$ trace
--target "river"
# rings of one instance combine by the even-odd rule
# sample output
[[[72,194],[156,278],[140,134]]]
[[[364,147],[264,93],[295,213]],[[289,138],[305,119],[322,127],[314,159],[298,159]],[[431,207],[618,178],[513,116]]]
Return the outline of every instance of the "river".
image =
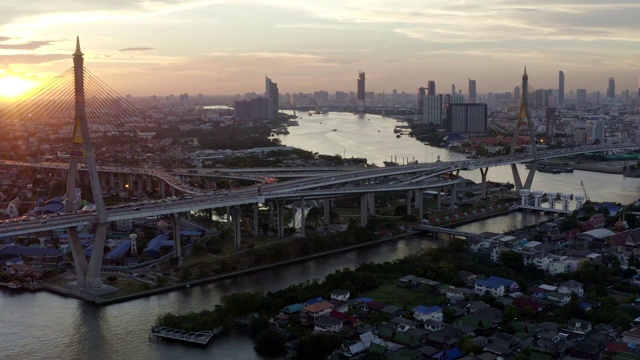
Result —
[[[104,307],[100,307],[44,292],[32,293],[12,293],[0,290],[0,359],[223,359],[252,360],[261,358],[252,350],[252,342],[246,336],[227,334],[216,339],[206,348],[201,348],[148,340],[147,333],[158,315],[168,311],[182,313],[215,307],[222,295],[240,291],[270,291],[283,288],[290,284],[323,277],[337,269],[356,266],[362,262],[379,262],[396,259],[414,253],[425,246],[437,246],[437,242],[420,237],[361,249],[228,280]],[[462,158],[447,150],[426,146],[406,136],[397,139],[392,129],[397,125],[395,120],[373,115],[355,116],[351,114],[332,113],[301,118],[299,127],[290,127],[290,135],[281,136],[283,143],[323,154],[343,153],[348,157],[365,157],[378,164],[392,156],[422,162],[434,162],[439,154],[442,160]],[[627,203],[639,197],[640,179],[624,178],[620,175],[611,175],[577,171],[572,174],[537,174],[533,187],[541,190],[581,193],[580,180],[584,181],[591,198],[597,201],[616,201]],[[518,212],[466,225],[462,229],[475,232],[489,231],[500,232],[512,227],[526,226],[542,220],[545,215]],[[489,178],[496,181],[513,181],[509,167],[499,167],[489,170]],[[462,175],[479,181],[479,174],[469,172]]]

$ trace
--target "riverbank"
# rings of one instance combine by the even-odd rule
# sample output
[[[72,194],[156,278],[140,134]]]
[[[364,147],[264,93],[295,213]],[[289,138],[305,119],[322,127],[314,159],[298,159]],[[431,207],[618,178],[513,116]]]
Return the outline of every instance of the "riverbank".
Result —
[[[193,286],[197,286],[221,281],[266,270],[329,256],[362,248],[369,247],[388,242],[401,240],[420,234],[416,230],[393,235],[366,243],[353,245],[346,247],[279,262],[250,268],[225,274],[194,280],[178,284],[155,289],[148,290],[128,295],[106,299],[95,294],[86,293],[82,294],[68,287],[62,287],[51,284],[44,285],[40,290],[47,291],[59,295],[87,301],[102,306],[110,305],[160,294],[184,289]]]
[[[547,160],[544,162],[553,165],[561,164],[565,166],[570,166],[577,170],[589,171],[610,174],[623,174],[625,165],[632,165],[625,161],[606,161],[586,163],[580,162],[570,161],[566,161],[566,159],[559,160]]]

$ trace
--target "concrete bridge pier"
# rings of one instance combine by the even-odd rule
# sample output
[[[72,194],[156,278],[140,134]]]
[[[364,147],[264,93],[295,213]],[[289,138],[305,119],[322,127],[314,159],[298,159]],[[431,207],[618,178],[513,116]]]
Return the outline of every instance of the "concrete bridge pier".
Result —
[[[521,205],[525,206],[528,205],[528,197],[530,193],[530,190],[528,189],[519,189],[519,193],[521,197]]]
[[[556,199],[558,194],[554,192],[548,192],[547,194],[549,205],[549,209],[555,209],[555,205]]]
[[[259,211],[259,205],[260,204],[256,203],[252,205],[253,211],[253,234],[254,236],[258,236],[259,232],[259,217],[258,219]]]
[[[424,208],[423,194],[423,190],[415,190],[415,204],[418,210],[418,221],[422,220],[423,216]]]
[[[106,175],[102,174],[104,175],[99,175],[99,179],[101,186],[102,187],[106,187],[107,185],[107,180]]]
[[[171,196],[174,197],[176,196],[176,190],[173,186],[169,186]]]
[[[411,215],[412,211],[412,197],[413,193],[410,189],[406,194],[406,213],[407,215]]]
[[[455,205],[457,198],[457,184],[453,184],[451,187],[451,197],[450,212],[452,215],[455,211]]]
[[[323,218],[323,223],[325,226],[330,224],[330,200],[328,199],[324,199],[323,202],[323,211],[324,209]]]
[[[178,261],[178,265],[182,262],[181,247],[180,221],[180,213],[174,213],[170,215],[173,229],[172,231],[173,233],[175,257]]]
[[[376,215],[375,204],[375,193],[370,193],[369,192],[367,201],[368,211],[368,215],[374,216]]]
[[[142,176],[139,175],[135,177],[137,182],[137,192],[138,196],[142,196],[144,192],[143,189],[143,180]]]
[[[118,188],[120,192],[124,191],[125,188],[124,183],[125,182],[124,178],[124,174],[118,174],[117,179],[118,177]]]
[[[364,228],[367,224],[368,218],[368,194],[363,194],[360,198],[360,226]]]
[[[576,209],[574,210],[580,210],[584,204],[586,199],[584,195],[575,195],[574,198],[576,201]]]
[[[442,189],[438,189],[437,191],[436,198],[436,211],[438,212],[442,211]]]
[[[239,250],[241,246],[241,208],[238,206],[232,206],[231,208],[233,224],[234,234],[234,240],[235,250]]]
[[[560,196],[562,203],[562,210],[568,210],[568,203],[571,197],[571,194],[561,193]]]
[[[115,188],[115,176],[113,172],[109,173],[109,185],[111,188]]]
[[[534,198],[534,206],[537,208],[541,207],[540,206],[540,201],[543,195],[543,192],[538,190],[534,190],[532,193],[532,194]]]
[[[482,198],[486,198],[487,196],[487,174],[489,169],[488,167],[486,168],[480,168],[481,178],[481,196]]]
[[[277,200],[277,220],[278,238],[283,239],[285,234],[284,230],[284,226],[285,204],[285,200]]]
[[[160,180],[159,187],[160,198],[163,199],[166,197],[166,185],[164,181],[165,180]]]
[[[96,232],[93,247],[91,253],[90,258],[85,277],[84,286],[86,288],[98,289],[102,287],[101,276],[101,271],[104,249],[106,238],[106,234],[109,223],[98,223],[96,227]]]
[[[153,193],[151,177],[152,176],[148,175],[146,176],[147,190],[150,194]]]
[[[303,196],[301,199],[301,205],[300,209],[301,213],[301,217],[300,222],[301,220],[300,232],[300,236],[302,237],[306,237],[306,206],[305,199]]]
[[[127,191],[132,191],[130,192],[134,193],[134,175],[132,174],[128,174],[128,182],[129,183],[125,184],[125,189],[126,187]]]
[[[271,224],[275,221],[274,210],[274,203],[273,201],[269,201],[268,206],[269,204],[269,223]]]
[[[71,227],[66,229],[67,231],[71,247],[71,250],[77,277],[77,286],[81,287],[85,287],[85,279],[87,272],[88,265],[76,227]]]

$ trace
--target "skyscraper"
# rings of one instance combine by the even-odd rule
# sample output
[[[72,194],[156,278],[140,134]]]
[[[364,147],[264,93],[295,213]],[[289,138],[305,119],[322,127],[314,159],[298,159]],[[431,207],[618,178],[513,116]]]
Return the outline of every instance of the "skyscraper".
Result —
[[[565,79],[563,71],[559,71],[559,85],[558,100],[558,104],[562,104],[564,103],[565,81]]]
[[[420,87],[418,90],[418,108],[419,114],[423,114],[424,106],[424,99],[426,95],[426,90],[424,87]]]
[[[268,115],[267,119],[271,119],[272,117],[277,115],[279,110],[279,93],[277,83],[272,82],[271,79],[265,76],[265,95],[268,100]]]
[[[615,91],[615,81],[613,77],[610,77],[609,80],[607,92],[607,98],[615,99],[616,92]]]
[[[476,80],[469,79],[468,81],[468,85],[469,89],[468,88],[469,94],[469,103],[475,103],[477,99],[476,86]]]
[[[423,111],[423,119],[425,123],[432,123],[438,125],[442,125],[443,121],[442,111],[443,109],[443,97],[440,93],[440,95],[427,95],[424,100]]]
[[[451,95],[455,95],[456,93],[456,88],[455,84],[452,84],[451,89]]]
[[[427,91],[427,95],[431,96],[436,95],[436,86],[435,81],[431,80],[429,80],[428,83]]]
[[[365,73],[361,71],[359,71],[357,81],[357,110],[360,111],[364,112],[365,108]]]
[[[576,90],[577,102],[579,104],[585,104],[587,101],[587,90],[585,89],[578,89]]]

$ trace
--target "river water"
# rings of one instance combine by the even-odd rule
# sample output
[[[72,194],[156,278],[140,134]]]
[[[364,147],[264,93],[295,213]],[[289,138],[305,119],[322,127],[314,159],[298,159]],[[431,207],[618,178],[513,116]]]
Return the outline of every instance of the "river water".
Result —
[[[222,295],[240,291],[270,291],[283,288],[290,284],[323,277],[337,269],[356,266],[362,262],[380,262],[400,258],[413,253],[426,246],[437,246],[439,242],[427,239],[413,238],[352,251],[330,257],[287,266],[229,280],[103,307],[93,305],[43,292],[33,293],[15,293],[0,291],[0,358],[5,359],[225,359],[252,360],[261,358],[252,350],[252,342],[245,335],[227,334],[216,339],[206,349],[171,343],[149,341],[147,333],[158,315],[168,311],[182,313],[215,307]],[[365,157],[378,164],[392,156],[402,163],[402,158],[424,162],[435,161],[440,154],[442,160],[458,159],[462,157],[442,149],[426,146],[406,136],[397,139],[392,129],[397,125],[394,120],[372,115],[357,116],[350,114],[333,113],[301,118],[299,127],[290,127],[290,135],[280,137],[285,144],[324,154],[342,153],[349,157]],[[627,203],[639,198],[640,180],[613,175],[576,171],[572,174],[537,174],[532,188],[547,191],[581,193],[580,180],[584,182],[592,199],[598,201],[616,201]],[[498,232],[535,223],[547,217],[541,214],[516,212],[511,214],[466,225],[461,229],[474,232],[492,231]],[[489,179],[496,181],[513,181],[508,166],[489,169]],[[470,172],[461,174],[471,179],[480,180],[479,173]]]

